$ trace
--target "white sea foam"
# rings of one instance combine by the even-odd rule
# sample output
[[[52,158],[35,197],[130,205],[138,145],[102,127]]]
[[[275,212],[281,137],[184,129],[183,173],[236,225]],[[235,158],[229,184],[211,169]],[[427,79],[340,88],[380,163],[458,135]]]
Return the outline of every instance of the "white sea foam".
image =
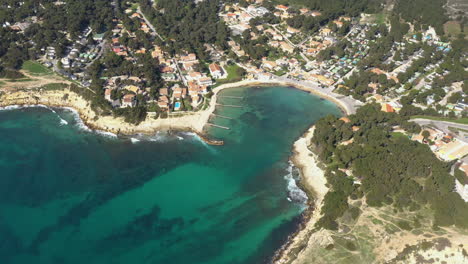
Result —
[[[55,111],[47,106],[43,105],[11,105],[4,107],[0,107],[0,110],[15,110],[29,108],[37,108],[39,107],[46,108],[54,112],[56,112]]]
[[[140,140],[136,138],[132,138],[134,137],[130,138],[131,142],[134,144],[138,143],[139,141],[140,143]]]
[[[66,110],[67,110],[72,113],[73,117],[75,121],[76,126],[80,129],[89,132],[93,132],[102,136],[104,136],[110,138],[117,138],[119,137],[115,134],[114,133],[100,130],[93,130],[86,125],[80,117],[78,111],[77,112],[74,108],[66,107],[62,107]]]
[[[199,135],[193,132],[180,132],[177,134],[179,134],[186,138],[190,138],[195,139],[201,142],[205,142],[198,136]]]
[[[165,132],[157,131],[155,134],[155,135],[147,137],[147,140],[154,142],[160,142],[167,141],[168,139],[168,134]]]
[[[92,132],[92,131],[89,127],[85,125],[83,121],[80,117],[78,111],[75,110],[75,109],[68,107],[64,107],[64,109],[65,109],[72,113],[75,121],[76,126],[80,129],[88,132]]]
[[[95,133],[100,135],[103,136],[110,138],[117,138],[119,137],[115,134],[111,132],[104,131],[98,130],[94,130]]]
[[[0,111],[3,110],[16,110],[30,108],[44,108],[49,110],[53,113],[56,114],[60,121],[60,124],[63,125],[67,125],[68,123],[67,121],[62,118],[61,117],[54,109],[48,106],[40,104],[36,105],[12,105],[4,107],[0,107]]]
[[[205,142],[197,133],[191,132],[180,132],[178,133],[188,138],[191,138],[199,142],[208,147],[210,147],[210,145]]]
[[[307,202],[308,198],[306,194],[303,190],[298,187],[296,180],[293,175],[293,173],[294,165],[290,162],[288,169],[288,174],[284,176],[284,178],[287,182],[288,195],[288,199],[289,201],[305,205]]]
[[[12,110],[21,109],[22,107],[23,106],[15,105],[9,105],[11,106],[1,107],[0,106],[0,110]]]
[[[204,141],[197,133],[191,132],[181,132],[179,133],[187,137],[192,139],[193,140],[197,141],[203,145],[207,148],[214,152],[215,151],[213,147]]]
[[[49,110],[56,115],[59,119],[60,125],[68,125],[68,121],[64,120],[54,109],[50,107],[45,105],[39,104],[40,105],[26,106],[29,107],[40,107],[45,108]]]
[[[93,132],[102,136],[104,136],[110,138],[119,138],[116,134],[109,132],[98,130],[93,130],[86,126],[83,121],[80,117],[78,111],[77,112],[74,108],[66,107],[62,107],[60,108],[68,111],[71,112],[75,121],[76,126],[80,129],[89,132]],[[60,121],[60,125],[66,125],[70,124],[64,119],[52,108],[48,106],[40,104],[36,105],[12,105],[4,107],[0,107],[0,111],[3,110],[15,110],[27,108],[36,108],[38,107],[45,108],[56,114]]]
[[[65,120],[61,118],[60,119],[60,124],[63,125],[68,125],[68,122]]]
[[[55,114],[57,114],[58,115],[56,111],[53,109],[45,105],[39,105],[37,106],[45,108],[49,110]]]
[[[49,110],[56,115],[59,119],[60,125],[68,125],[68,121],[67,121],[60,116],[54,109],[45,105],[37,105],[38,107],[42,107],[47,109]]]

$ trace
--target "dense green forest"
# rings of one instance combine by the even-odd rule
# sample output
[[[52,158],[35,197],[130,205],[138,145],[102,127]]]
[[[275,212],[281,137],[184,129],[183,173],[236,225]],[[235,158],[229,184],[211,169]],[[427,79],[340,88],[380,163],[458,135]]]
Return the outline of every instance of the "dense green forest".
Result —
[[[349,116],[351,122],[346,123],[333,116],[329,116],[318,121],[312,143],[321,161],[327,164],[326,176],[331,189],[324,199],[324,215],[317,225],[330,229],[337,229],[338,225],[336,219],[343,215],[345,211],[349,209],[348,198],[355,199],[365,196],[368,205],[378,207],[391,204],[396,210],[407,210],[414,211],[426,206],[432,208],[434,212],[433,226],[447,226],[454,225],[468,229],[468,206],[457,193],[453,192],[455,179],[449,172],[452,164],[443,162],[437,159],[428,146],[416,142],[410,141],[407,137],[397,136],[391,133],[392,127],[397,125],[413,132],[417,132],[421,130],[416,124],[408,122],[406,118],[394,113],[385,113],[380,111],[380,105],[369,104],[359,109],[356,114]],[[355,178],[347,177],[342,169],[351,169]],[[353,139],[352,143],[347,145],[340,145],[339,142]],[[353,184],[354,180],[359,180],[362,184]],[[352,126],[360,128],[352,130]]]
[[[162,46],[171,54],[181,53],[182,51],[195,52],[202,61],[207,58],[204,45],[208,43],[217,45],[222,48],[226,48],[229,31],[224,22],[219,19],[218,14],[221,4],[220,0],[207,0],[195,5],[194,1],[178,0],[161,0],[157,1],[156,8],[153,8],[150,0],[143,0],[139,2],[143,11],[147,17],[158,30],[158,31],[165,39],[167,45]]]
[[[395,5],[394,12],[400,15],[402,19],[408,22],[415,23],[416,30],[424,26],[430,26],[434,27],[439,35],[443,35],[443,25],[448,19],[444,6],[447,1],[445,0],[398,0]]]
[[[105,0],[65,0],[66,4],[56,4],[56,1],[50,0],[27,0],[23,1],[7,0],[2,0],[0,3],[0,24],[8,23],[12,25],[18,22],[24,22],[28,19],[36,18],[42,23],[33,23],[23,34],[19,34],[8,27],[0,27],[0,75],[4,75],[21,67],[23,61],[27,59],[35,59],[40,49],[49,46],[55,47],[58,54],[62,54],[65,46],[82,33],[85,28],[90,27],[96,32],[103,32],[111,28],[113,16],[113,9],[111,5],[111,1]]]
[[[343,14],[354,16],[360,15],[361,12],[373,13],[380,9],[382,1],[380,0],[332,0],[334,1],[326,0],[274,0],[273,3],[289,5],[303,6],[313,10],[319,10],[325,13],[325,16],[336,15],[345,15]]]

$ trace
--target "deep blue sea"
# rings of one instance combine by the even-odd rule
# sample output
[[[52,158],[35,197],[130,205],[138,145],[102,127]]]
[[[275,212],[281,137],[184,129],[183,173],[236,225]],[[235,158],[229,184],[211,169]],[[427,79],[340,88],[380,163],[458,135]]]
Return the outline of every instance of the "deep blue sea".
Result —
[[[340,115],[339,109],[330,102],[296,89],[282,87],[236,88],[223,91],[221,95],[239,96],[243,98],[220,98],[220,103],[239,105],[243,108],[218,107],[215,112],[234,119],[217,118],[210,121],[231,129],[208,128],[209,136],[225,140],[225,146],[208,146],[191,133],[158,133],[152,136],[113,137],[84,129],[74,113],[68,110],[39,107],[0,111],[0,263],[13,264],[108,264],[133,263],[170,264],[187,263],[220,264],[229,263],[256,264],[269,262],[274,253],[297,227],[306,197],[296,186],[288,160],[293,142],[318,119],[328,114]]]

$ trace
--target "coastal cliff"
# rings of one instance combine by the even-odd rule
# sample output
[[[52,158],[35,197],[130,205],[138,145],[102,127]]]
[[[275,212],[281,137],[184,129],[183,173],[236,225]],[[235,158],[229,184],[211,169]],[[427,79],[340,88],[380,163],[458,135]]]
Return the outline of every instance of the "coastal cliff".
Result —
[[[123,118],[111,116],[102,116],[92,110],[90,103],[78,94],[67,88],[60,90],[40,90],[36,88],[24,88],[19,90],[9,89],[0,96],[0,106],[3,107],[13,105],[36,105],[41,104],[56,107],[70,107],[77,111],[85,124],[93,129],[119,134],[131,135],[139,133],[146,134],[152,134],[156,131],[161,130],[189,130],[201,134],[203,133],[203,128],[210,118],[211,114],[215,111],[218,93],[225,89],[240,87],[252,87],[270,85],[276,85],[293,87],[319,96],[335,103],[346,114],[355,113],[357,104],[355,101],[349,102],[350,98],[340,98],[340,96],[328,91],[322,90],[311,83],[308,85],[299,83],[273,80],[268,81],[244,80],[239,82],[224,84],[214,89],[209,108],[198,112],[186,113],[180,116],[163,119],[161,118],[157,119],[149,118],[137,125],[132,124],[125,122]]]
[[[123,118],[110,116],[100,116],[91,109],[90,103],[79,95],[68,89],[63,90],[49,90],[45,91],[31,90],[25,90],[6,93],[2,94],[0,98],[0,106],[3,107],[14,105],[45,105],[55,107],[67,107],[72,108],[77,111],[80,117],[87,126],[96,130],[100,130],[117,134],[121,134],[130,135],[139,133],[146,134],[151,134],[158,130],[192,130],[200,134],[206,121],[210,114],[206,112],[193,113],[178,117],[163,119],[156,119],[148,118],[142,123],[135,125],[125,122]]]

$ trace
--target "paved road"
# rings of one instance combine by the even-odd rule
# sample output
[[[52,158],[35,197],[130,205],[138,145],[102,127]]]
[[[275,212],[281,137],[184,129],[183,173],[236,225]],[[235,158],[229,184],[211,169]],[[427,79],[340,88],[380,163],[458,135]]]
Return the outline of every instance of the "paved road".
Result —
[[[105,39],[98,45],[99,49],[99,52],[95,58],[87,64],[84,68],[85,70],[89,68],[92,64],[102,56],[104,51],[105,51],[106,46],[107,42],[107,39]]]
[[[179,62],[175,59],[172,60],[173,62],[176,66],[178,74],[180,78],[184,84],[187,84],[187,81],[182,73],[182,71],[179,66]]]
[[[137,11],[142,17],[145,21],[148,26],[149,26],[152,31],[151,35],[156,36],[162,41],[164,41],[164,39],[158,34],[156,30],[152,24],[145,16],[141,10],[139,6],[137,10]]]
[[[335,93],[332,91],[336,88],[333,86],[327,87],[322,89],[319,84],[315,82],[305,81],[300,81],[283,76],[277,77],[279,76],[272,75],[271,79],[267,81],[259,81],[257,82],[273,83],[271,82],[287,83],[305,87],[309,90],[313,90],[320,94],[322,94],[340,101],[341,104],[347,109],[349,114],[354,114],[359,107],[363,105],[363,103],[355,99],[350,96],[347,96]],[[250,72],[250,69],[244,65],[240,63],[235,63],[239,66],[243,68],[248,72]]]
[[[453,133],[449,128],[450,127],[462,129],[468,131],[468,125],[450,122],[425,119],[418,118],[409,120],[423,126],[432,126],[446,133],[449,133],[454,134],[455,137],[460,140],[468,143],[468,132],[460,131],[459,131],[458,135]]]
[[[276,25],[272,25],[273,29],[285,39],[288,44],[289,44],[293,47],[295,48],[300,46],[301,45],[296,45],[287,38],[281,31],[276,28]],[[302,52],[299,53],[303,59],[307,62],[310,62],[309,58]]]
[[[442,105],[446,105],[447,103],[448,98],[450,98],[454,93],[461,92],[462,90],[462,82],[458,82],[453,85],[454,87],[454,89],[448,93],[446,95],[440,102],[439,104]]]
[[[360,101],[356,100],[350,96],[341,95],[333,92],[334,88],[333,86],[322,88],[315,82],[304,81],[300,81],[281,76],[282,77],[272,77],[272,81],[286,82],[306,87],[311,90],[315,90],[317,92],[340,101],[342,105],[344,105],[348,110],[349,114],[354,114],[359,107],[363,105]]]

